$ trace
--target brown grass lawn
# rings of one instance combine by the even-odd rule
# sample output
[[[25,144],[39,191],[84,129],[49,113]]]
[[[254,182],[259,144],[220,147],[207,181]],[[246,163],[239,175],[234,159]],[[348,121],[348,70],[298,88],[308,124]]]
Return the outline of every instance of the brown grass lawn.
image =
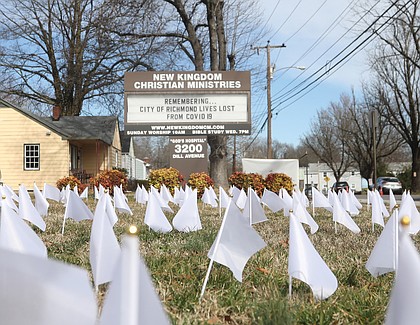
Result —
[[[135,204],[133,197],[128,195],[134,215],[120,214],[114,230],[119,239],[130,224],[139,226],[140,251],[149,269],[157,291],[167,312],[175,324],[378,324],[383,322],[394,274],[392,273],[374,279],[365,268],[365,264],[382,228],[376,225],[372,233],[370,210],[364,209],[354,219],[362,230],[360,234],[354,234],[339,224],[335,234],[331,213],[317,208],[315,218],[320,228],[316,234],[310,236],[309,228],[304,226],[314,246],[338,279],[339,289],[326,301],[314,301],[309,286],[294,279],[292,297],[288,297],[288,239],[289,221],[282,213],[272,213],[266,210],[269,221],[254,226],[268,245],[249,260],[244,270],[242,283],[235,280],[227,267],[218,264],[214,264],[203,300],[199,304],[199,295],[209,263],[207,255],[222,222],[218,210],[198,202],[203,230],[189,233],[172,232],[168,234],[161,234],[151,231],[144,224],[145,206]],[[47,246],[49,257],[90,269],[89,256],[89,244],[91,221],[76,222],[67,219],[64,237],[61,233],[64,208],[61,204],[52,203],[46,220],[47,228],[44,233],[37,231]],[[100,287],[99,298],[100,304],[106,292],[106,285]],[[88,204],[93,212],[96,203],[90,198]],[[175,215],[166,214],[170,222]]]

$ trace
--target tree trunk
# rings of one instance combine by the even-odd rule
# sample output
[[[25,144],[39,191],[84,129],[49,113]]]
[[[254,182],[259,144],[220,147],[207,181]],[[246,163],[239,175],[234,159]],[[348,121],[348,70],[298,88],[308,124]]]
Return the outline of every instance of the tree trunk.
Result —
[[[216,135],[218,136],[208,136],[208,142],[211,148],[211,151],[209,156],[210,164],[210,174],[215,183],[223,187],[228,187],[227,166],[227,136]]]
[[[226,63],[227,57],[223,15],[223,1],[208,0],[204,2],[207,6],[207,17],[209,29],[211,70],[214,71],[220,70],[222,71],[226,70]],[[225,187],[228,185],[227,176],[227,136],[222,136],[208,136],[208,141],[211,151],[209,156],[210,164],[210,175],[211,177],[217,185]]]
[[[413,192],[417,192],[417,191],[420,187],[420,172],[419,153],[419,149],[417,145],[415,148],[412,148],[412,166],[411,185],[411,191]]]

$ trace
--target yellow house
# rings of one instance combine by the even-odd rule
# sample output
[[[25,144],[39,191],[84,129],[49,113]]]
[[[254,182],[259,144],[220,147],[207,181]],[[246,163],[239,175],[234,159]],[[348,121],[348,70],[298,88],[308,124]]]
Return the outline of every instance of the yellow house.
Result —
[[[117,117],[99,116],[60,116],[59,110],[54,108],[53,117],[41,117],[24,109],[20,108],[0,99],[0,180],[16,190],[21,182],[30,190],[35,181],[39,188],[44,182],[54,185],[59,178],[75,174],[83,183],[88,183],[90,177],[95,175],[99,172],[121,166],[121,148],[119,128]]]

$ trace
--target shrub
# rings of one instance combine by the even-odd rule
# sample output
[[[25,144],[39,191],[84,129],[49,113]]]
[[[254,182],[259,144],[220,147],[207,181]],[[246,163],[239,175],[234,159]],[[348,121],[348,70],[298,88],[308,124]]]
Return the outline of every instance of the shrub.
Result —
[[[77,177],[73,176],[67,176],[57,180],[56,184],[57,188],[61,191],[62,189],[67,187],[68,184],[72,190],[73,190],[75,186],[77,186],[79,194],[81,194],[86,187],[87,185],[81,183],[81,182]]]
[[[94,177],[89,180],[90,184],[97,187],[101,184],[104,188],[108,190],[111,195],[113,195],[114,186],[118,186],[122,185],[123,192],[127,190],[128,182],[127,175],[123,172],[119,170],[113,169],[115,170],[109,170],[100,172]]]
[[[228,179],[230,185],[232,185],[238,188],[239,189],[244,189],[245,191],[250,187],[260,196],[262,195],[264,188],[264,179],[262,175],[255,173],[234,172]]]
[[[197,189],[197,198],[201,198],[204,192],[205,188],[207,188],[214,185],[214,181],[212,179],[207,173],[203,172],[199,173],[192,173],[189,178],[187,185],[191,187],[193,189]]]
[[[158,189],[159,189],[163,183],[167,188],[168,188],[173,195],[175,187],[180,187],[184,180],[183,177],[177,169],[171,167],[169,168],[163,168],[150,171],[149,176],[149,182],[150,186],[153,186]]]
[[[265,187],[269,190],[273,192],[278,193],[281,188],[287,189],[286,190],[290,193],[288,194],[292,194],[293,189],[293,185],[292,178],[289,176],[283,173],[271,173],[266,176],[266,177],[264,181]]]

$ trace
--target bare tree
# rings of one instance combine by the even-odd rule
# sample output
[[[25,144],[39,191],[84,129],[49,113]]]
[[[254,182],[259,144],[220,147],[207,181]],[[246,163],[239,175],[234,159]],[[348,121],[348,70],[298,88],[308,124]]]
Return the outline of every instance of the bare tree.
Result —
[[[259,20],[251,1],[230,1],[228,9],[225,8],[225,1],[219,0],[185,1],[179,0],[162,0],[175,8],[179,21],[178,26],[183,26],[183,30],[178,30],[168,34],[169,37],[183,35],[179,39],[179,45],[185,55],[191,62],[196,70],[205,70],[207,61],[211,71],[222,71],[227,70],[227,62],[229,59],[230,69],[236,68],[243,61],[244,55],[238,56],[238,47],[242,47],[247,44],[249,53],[249,42],[252,38],[252,33],[245,34],[244,31],[250,31],[255,30]],[[227,144],[227,136],[211,135],[208,139],[210,150],[210,174],[217,184],[227,186],[227,173],[228,169],[227,162],[228,155]],[[226,22],[225,17],[231,18]],[[254,17],[253,21],[249,17]]]
[[[410,148],[412,161],[412,182],[411,187],[414,192],[420,187],[420,177],[416,177],[420,172],[420,103],[419,99],[420,89],[420,72],[418,65],[420,58],[418,33],[419,19],[419,1],[411,1],[404,6],[396,6],[397,17],[389,27],[379,35],[381,39],[371,57],[371,63],[376,76],[376,81],[372,86],[379,99],[377,110],[398,132]]]
[[[316,120],[311,123],[311,129],[308,134],[303,137],[303,144],[309,148],[318,157],[320,161],[324,162],[332,171],[336,180],[339,181],[342,176],[354,162],[351,156],[348,154],[345,141],[346,135],[342,128],[338,124],[343,121],[344,115],[344,110],[341,105],[341,103],[331,103],[328,108],[318,111]]]
[[[0,74],[3,86],[0,90],[3,94],[13,95],[43,104],[60,106],[64,115],[79,115],[88,101],[92,107],[95,101],[110,95],[121,95],[121,83],[125,71],[141,66],[147,68],[151,65],[146,59],[151,42],[140,42],[136,39],[113,37],[102,28],[105,17],[103,13],[108,11],[105,1],[75,0],[18,0],[8,0],[0,2],[0,38],[2,46],[0,53]],[[144,10],[152,10],[145,6]]]
[[[362,177],[368,179],[372,177],[374,168],[374,162],[373,127],[370,116],[377,106],[377,97],[369,96],[366,84],[363,99],[360,103],[356,101],[354,91],[351,97],[344,94],[340,96],[345,118],[337,122],[345,134],[344,140],[347,152],[358,166]],[[376,159],[379,162],[388,157],[401,147],[402,139],[392,126],[384,119],[380,118],[375,128],[376,152]]]

